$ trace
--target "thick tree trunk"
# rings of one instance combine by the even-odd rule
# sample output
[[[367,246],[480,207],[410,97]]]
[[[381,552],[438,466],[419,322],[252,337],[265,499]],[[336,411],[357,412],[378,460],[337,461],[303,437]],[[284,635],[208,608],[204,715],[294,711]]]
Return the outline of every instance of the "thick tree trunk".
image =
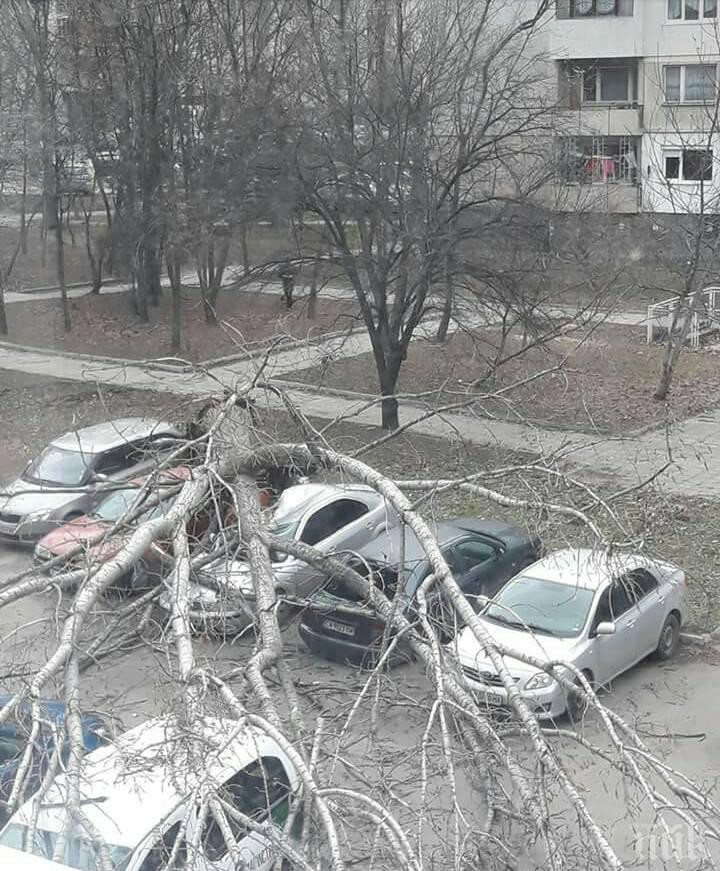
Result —
[[[436,341],[442,343],[446,341],[447,337],[454,304],[454,293],[452,279],[449,275],[446,280],[445,292],[442,315],[438,327],[436,335]]]
[[[4,288],[0,285],[0,335],[6,336],[9,334],[9,330],[4,295]]]
[[[387,397],[382,399],[381,408],[381,425],[383,429],[390,430],[396,430],[399,426],[398,403],[397,399],[393,397]]]
[[[399,427],[399,404],[394,395],[397,391],[397,385],[402,357],[401,353],[393,350],[378,368],[381,394],[382,398],[381,407],[381,425],[383,429],[393,430]]]
[[[675,363],[690,333],[694,315],[702,305],[700,293],[694,297],[688,291],[678,302],[668,332],[664,356],[661,368],[661,373],[653,397],[657,401],[663,401],[667,399],[671,388]],[[681,322],[680,330],[678,332],[678,326]]]
[[[171,288],[172,313],[171,328],[171,348],[173,352],[180,352],[182,340],[182,310],[181,277],[182,266],[180,258],[175,255],[171,252],[166,252],[166,260],[167,270]]]
[[[243,263],[243,271],[244,275],[248,275],[250,271],[250,262],[248,244],[248,231],[246,223],[241,224],[241,248]]]
[[[57,280],[60,291],[61,300],[63,315],[63,324],[65,332],[69,332],[72,326],[71,321],[71,317],[65,277],[65,259],[61,207],[58,206],[56,201],[54,225],[55,229],[56,253],[56,268]]]

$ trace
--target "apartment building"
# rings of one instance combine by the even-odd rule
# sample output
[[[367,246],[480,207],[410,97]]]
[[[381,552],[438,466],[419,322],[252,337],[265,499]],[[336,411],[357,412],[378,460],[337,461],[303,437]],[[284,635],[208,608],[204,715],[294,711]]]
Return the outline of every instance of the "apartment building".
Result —
[[[720,111],[718,107],[718,78],[720,66],[720,0],[557,0],[553,18],[541,31],[557,84],[557,197],[561,208],[579,208],[616,213],[720,213]]]

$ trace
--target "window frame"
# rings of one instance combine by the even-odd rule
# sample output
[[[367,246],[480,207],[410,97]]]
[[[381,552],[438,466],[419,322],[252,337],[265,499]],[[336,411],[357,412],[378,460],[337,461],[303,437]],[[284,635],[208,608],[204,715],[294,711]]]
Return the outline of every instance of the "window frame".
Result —
[[[686,11],[688,7],[688,0],[666,0],[665,6],[666,16],[666,22],[670,24],[697,24],[707,22],[716,21],[718,17],[717,10],[718,7],[717,0],[697,0],[698,6],[698,14],[697,18],[687,18]],[[680,13],[679,17],[670,17],[671,7],[674,2],[680,3]],[[707,9],[714,5],[715,10],[714,14],[708,14]]]
[[[702,106],[711,105],[718,97],[718,63],[693,63],[691,64],[667,64],[663,66],[663,102],[667,105],[697,105]],[[703,67],[714,68],[715,72],[714,81],[714,93],[712,97],[708,99],[687,99],[687,68],[699,68]],[[680,71],[679,94],[679,99],[672,99],[668,98],[667,89],[667,71],[671,69],[677,69]]]
[[[687,185],[695,185],[712,183],[715,175],[714,164],[714,149],[702,147],[674,147],[670,146],[662,149],[662,179],[667,183]],[[710,173],[708,178],[698,179],[689,179],[685,178],[685,158],[687,153],[704,153],[709,155],[709,167]],[[677,178],[668,176],[667,173],[667,162],[668,158],[675,158],[679,159]]]
[[[613,7],[611,12],[603,12],[598,10],[600,0],[590,0],[590,11],[586,13],[578,12],[577,7],[579,0],[557,0],[556,7],[556,18],[563,20],[577,20],[606,19],[621,17],[634,17],[635,0],[611,0]],[[623,11],[629,8],[630,11]]]
[[[586,69],[580,69],[581,79],[581,104],[591,106],[635,103],[636,101],[633,95],[635,90],[635,79],[634,70],[628,65],[620,65],[609,63],[599,63]],[[603,72],[620,71],[625,73],[626,84],[625,96],[621,98],[603,99]],[[594,99],[586,98],[586,80],[590,74],[594,77]]]
[[[454,543],[453,548],[456,556],[461,562],[463,573],[470,572],[498,557],[501,553],[501,548],[490,540],[479,536],[477,537],[466,537]],[[469,559],[461,550],[463,545],[480,545],[491,550],[491,554],[481,561],[470,564]]]
[[[289,775],[282,760],[278,756],[264,755],[253,760],[226,780],[219,789],[226,794],[219,796],[239,811],[261,825],[266,822],[278,826],[272,815],[282,803],[288,802],[288,816],[292,811],[293,791]],[[233,795],[228,785],[252,772],[251,776],[256,777],[255,771],[262,772],[266,802],[262,807],[262,815],[253,816],[248,807],[244,809],[238,806],[237,796]],[[219,863],[228,855],[229,849],[219,825],[209,808],[200,832],[200,841],[204,853],[211,863]],[[245,830],[240,822],[226,813],[226,818],[236,840],[239,845],[247,838],[256,833],[252,830]],[[282,770],[283,777],[282,788],[286,793],[270,801],[270,793],[276,781],[270,781],[278,770]],[[208,851],[207,840],[210,832],[215,833],[216,829],[220,833],[224,852]],[[248,785],[241,782],[234,786],[245,787]]]
[[[302,543],[310,544],[312,546],[317,546],[349,525],[356,522],[370,513],[371,510],[367,503],[360,499],[348,496],[343,496],[339,497],[335,497],[330,501],[311,510],[303,519],[297,534],[297,540]],[[363,507],[365,509],[353,519],[344,523],[333,531],[319,539],[317,539],[313,542],[307,542],[304,537],[308,526],[313,519],[321,512],[325,512],[336,507],[339,503],[351,502]]]

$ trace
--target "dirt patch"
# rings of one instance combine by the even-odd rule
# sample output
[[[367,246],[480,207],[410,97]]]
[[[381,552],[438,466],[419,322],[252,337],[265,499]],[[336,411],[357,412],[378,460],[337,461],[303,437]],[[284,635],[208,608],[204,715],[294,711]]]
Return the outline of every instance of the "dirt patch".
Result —
[[[477,398],[471,406],[474,413],[486,416],[529,421],[539,426],[602,434],[621,434],[698,414],[716,405],[720,380],[720,354],[710,350],[684,352],[678,361],[672,393],[667,403],[658,403],[652,398],[664,350],[659,346],[646,346],[641,329],[608,326],[596,329],[590,336],[575,334],[558,339],[541,348],[531,349],[498,367],[493,377],[488,376],[499,349],[499,331],[491,330],[453,336],[445,346],[418,339],[411,346],[401,371],[398,392],[417,398],[433,406],[469,400],[506,387],[540,371],[557,369],[507,393],[502,401]],[[332,362],[294,374],[293,380],[376,395],[378,391],[373,357],[369,354]],[[519,340],[510,339],[503,353],[506,358],[520,348]]]
[[[165,292],[158,306],[150,309],[151,324],[143,324],[134,313],[130,293],[90,295],[71,300],[73,326],[71,333],[64,333],[60,300],[30,301],[8,305],[9,341],[41,348],[142,360],[172,355],[170,343],[171,323],[169,292]],[[222,293],[218,305],[219,327],[206,325],[198,290],[185,289],[183,293],[183,338],[181,356],[196,362],[229,354],[281,337],[308,339],[336,330],[346,330],[355,324],[354,306],[351,302],[319,300],[312,318],[307,301],[299,301],[288,311],[279,295],[227,291]]]

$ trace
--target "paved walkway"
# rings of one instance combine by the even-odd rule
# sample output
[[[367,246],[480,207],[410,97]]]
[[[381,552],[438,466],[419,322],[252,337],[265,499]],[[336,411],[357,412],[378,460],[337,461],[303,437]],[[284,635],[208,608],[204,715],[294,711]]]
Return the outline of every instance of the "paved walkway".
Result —
[[[623,486],[638,483],[655,473],[667,461],[667,442],[665,432],[652,432],[637,438],[622,439],[594,438],[582,433],[545,430],[507,421],[494,421],[457,413],[421,420],[423,412],[412,406],[401,408],[402,423],[418,420],[413,431],[441,438],[458,437],[479,445],[496,445],[515,450],[548,454],[563,449],[572,464],[588,467],[594,472],[613,475]],[[251,378],[257,370],[258,359],[238,362],[189,373],[154,370],[143,365],[92,361],[78,356],[59,356],[51,353],[17,350],[4,346],[0,350],[0,368],[57,378],[176,393],[187,396],[203,396],[218,390],[218,383],[232,387]],[[688,420],[674,429],[670,437],[675,465],[664,477],[666,489],[676,494],[720,496],[720,410]],[[340,352],[347,357],[369,351],[367,335],[359,333],[345,339],[341,349],[337,339],[276,353],[267,362],[264,376],[278,378],[315,364],[325,355]],[[367,401],[292,388],[288,396],[309,416],[329,421],[343,416],[363,425],[377,426],[379,417],[378,407],[364,408]],[[269,407],[278,408],[282,405],[277,397],[268,396]]]

